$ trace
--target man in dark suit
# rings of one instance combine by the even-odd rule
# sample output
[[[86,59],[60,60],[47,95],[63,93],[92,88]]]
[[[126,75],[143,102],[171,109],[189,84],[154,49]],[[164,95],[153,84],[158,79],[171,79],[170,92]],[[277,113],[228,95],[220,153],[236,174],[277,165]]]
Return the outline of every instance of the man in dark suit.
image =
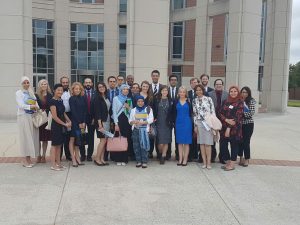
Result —
[[[92,157],[94,150],[94,142],[95,128],[93,119],[94,97],[95,96],[93,88],[93,84],[92,79],[88,77],[84,79],[84,83],[83,85],[85,89],[85,98],[87,105],[88,108],[87,113],[86,123],[88,132],[87,135],[87,143],[88,147],[87,152],[87,156],[85,146],[80,146],[81,161],[85,161],[87,158],[87,161],[92,161]]]
[[[117,80],[115,76],[109,76],[107,80],[108,85],[107,96],[107,97],[111,103],[113,102],[113,98],[119,94],[119,89],[115,86],[117,86]]]
[[[177,99],[178,91],[178,86],[177,88],[178,83],[178,79],[176,75],[171,75],[169,76],[169,80],[168,97],[173,101],[175,101]],[[169,160],[171,158],[172,150],[172,143],[169,143],[168,148],[168,150],[166,156],[166,160]],[[178,146],[175,140],[175,153],[177,157],[178,155]],[[174,131],[175,133],[175,129],[174,127]],[[173,128],[172,131],[173,133]],[[174,136],[175,138],[175,135]]]
[[[214,104],[216,115],[220,120],[219,113],[219,112],[224,102],[228,97],[228,92],[224,90],[224,83],[222,79],[216,79],[214,83],[215,90],[212,91],[208,93],[209,97],[211,97]],[[221,163],[225,164],[225,163],[223,159],[221,154],[219,152],[219,159]]]
[[[197,137],[194,136],[194,128],[193,130],[194,125],[192,127],[192,132],[193,136],[192,140],[192,144],[190,146],[189,159],[188,159],[190,162],[196,160],[194,159],[198,159],[198,155],[199,147],[197,144]],[[188,91],[188,97],[190,102],[192,103],[193,100],[196,96],[196,94],[194,90],[195,86],[199,84],[200,81],[196,78],[194,77],[190,79],[190,84],[191,90]]]
[[[163,85],[159,83],[160,73],[158,70],[153,70],[151,73],[152,84],[150,86],[150,91],[153,96],[153,100],[154,102],[156,98]],[[153,158],[153,152],[155,143],[155,139],[150,139],[150,143],[149,158]],[[155,146],[156,151],[158,160],[160,158],[160,154],[157,146]],[[150,107],[152,107],[151,104]]]

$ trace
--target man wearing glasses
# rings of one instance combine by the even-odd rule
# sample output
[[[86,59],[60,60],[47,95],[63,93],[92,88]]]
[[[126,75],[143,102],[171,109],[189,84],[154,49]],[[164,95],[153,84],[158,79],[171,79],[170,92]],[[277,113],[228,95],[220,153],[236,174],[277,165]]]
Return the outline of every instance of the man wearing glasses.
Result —
[[[216,89],[208,93],[209,97],[211,97],[213,101],[215,109],[216,115],[220,120],[219,113],[221,108],[224,102],[228,97],[228,92],[224,90],[224,83],[222,79],[216,79],[214,83],[214,88]],[[219,153],[219,159],[221,163],[225,164],[225,163],[221,155]],[[215,147],[212,147],[212,149],[214,148],[215,150]],[[213,160],[213,157],[212,158]]]

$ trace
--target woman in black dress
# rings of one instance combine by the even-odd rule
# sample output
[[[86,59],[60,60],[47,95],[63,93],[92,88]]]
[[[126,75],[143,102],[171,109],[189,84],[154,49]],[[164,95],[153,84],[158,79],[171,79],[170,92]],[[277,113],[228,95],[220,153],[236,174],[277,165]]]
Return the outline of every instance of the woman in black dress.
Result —
[[[50,88],[48,84],[48,80],[43,79],[39,81],[37,90],[36,95],[37,100],[38,104],[43,111],[47,111],[46,112],[48,116],[50,109],[49,103],[53,96],[52,96]],[[39,127],[39,138],[40,144],[39,155],[36,162],[39,163],[46,163],[46,158],[45,160],[48,143],[51,139],[51,134],[50,130],[45,129],[48,124],[49,123],[46,123]],[[41,152],[41,147],[43,150],[42,155]]]
[[[69,103],[72,116],[71,118],[72,124],[69,146],[70,152],[71,154],[73,167],[78,167],[78,165],[84,165],[80,160],[79,151],[79,147],[83,144],[81,138],[82,133],[85,133],[87,110],[87,103],[84,97],[84,89],[81,83],[77,82],[72,83],[71,91],[72,95],[69,100]]]
[[[94,115],[95,127],[97,131],[97,136],[100,140],[100,141],[97,148],[97,153],[94,159],[94,163],[98,166],[110,165],[104,160],[105,147],[107,141],[107,137],[101,132],[106,131],[110,131],[110,117],[109,112],[111,104],[109,100],[106,96],[107,96],[107,88],[105,84],[101,82],[97,84],[97,87],[94,102]]]
[[[52,99],[51,99],[49,103],[50,109],[52,116],[51,130],[52,138],[51,136],[52,141],[50,153],[51,163],[51,169],[56,171],[60,171],[64,169],[65,168],[61,163],[60,158],[61,146],[64,142],[64,135],[68,129],[72,128],[71,127],[71,122],[68,116],[66,115],[64,106],[61,97],[63,93],[63,86],[60,84],[56,84],[54,87],[54,95]]]

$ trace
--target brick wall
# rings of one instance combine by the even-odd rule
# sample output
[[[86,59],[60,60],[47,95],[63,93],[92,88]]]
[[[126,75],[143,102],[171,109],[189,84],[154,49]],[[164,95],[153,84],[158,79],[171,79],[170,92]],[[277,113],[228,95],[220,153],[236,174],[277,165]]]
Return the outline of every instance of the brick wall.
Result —
[[[184,60],[187,61],[194,61],[194,57],[195,41],[195,32],[196,20],[188,20],[186,21],[185,22],[185,32],[184,49]]]
[[[102,4],[104,4],[104,0],[95,0],[95,3]]]
[[[182,72],[182,76],[185,77],[193,77],[194,75],[194,65],[183,65]]]
[[[223,62],[224,60],[224,44],[225,24],[225,14],[221,14],[223,15],[218,15],[213,17],[212,39],[211,59],[212,62]]]
[[[195,7],[196,5],[197,0],[186,0],[186,7]]]
[[[211,68],[211,76],[214,77],[225,77],[226,73],[226,66],[224,65],[212,65]]]

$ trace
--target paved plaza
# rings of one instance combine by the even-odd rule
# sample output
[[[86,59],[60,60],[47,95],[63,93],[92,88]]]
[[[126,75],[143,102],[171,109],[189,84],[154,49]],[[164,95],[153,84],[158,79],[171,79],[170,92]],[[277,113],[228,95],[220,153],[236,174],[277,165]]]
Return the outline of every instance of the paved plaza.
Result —
[[[299,210],[300,194],[300,108],[288,108],[288,112],[284,114],[258,114],[255,119],[255,132],[252,142],[252,164],[247,168],[237,166],[235,171],[227,172],[220,169],[220,163],[215,163],[212,170],[203,170],[199,163],[191,163],[186,167],[178,167],[174,161],[168,161],[165,166],[160,166],[157,161],[152,161],[147,169],[136,169],[133,161],[125,167],[118,167],[112,164],[107,167],[97,167],[90,163],[78,168],[68,167],[64,172],[54,172],[49,169],[49,164],[40,164],[31,169],[26,169],[17,163],[4,163],[4,162],[18,162],[18,146],[16,126],[15,122],[0,122],[0,171],[0,225],[88,225],[109,224],[113,225],[158,224],[178,225],[185,224],[225,224],[286,225],[299,224],[300,218]]]

